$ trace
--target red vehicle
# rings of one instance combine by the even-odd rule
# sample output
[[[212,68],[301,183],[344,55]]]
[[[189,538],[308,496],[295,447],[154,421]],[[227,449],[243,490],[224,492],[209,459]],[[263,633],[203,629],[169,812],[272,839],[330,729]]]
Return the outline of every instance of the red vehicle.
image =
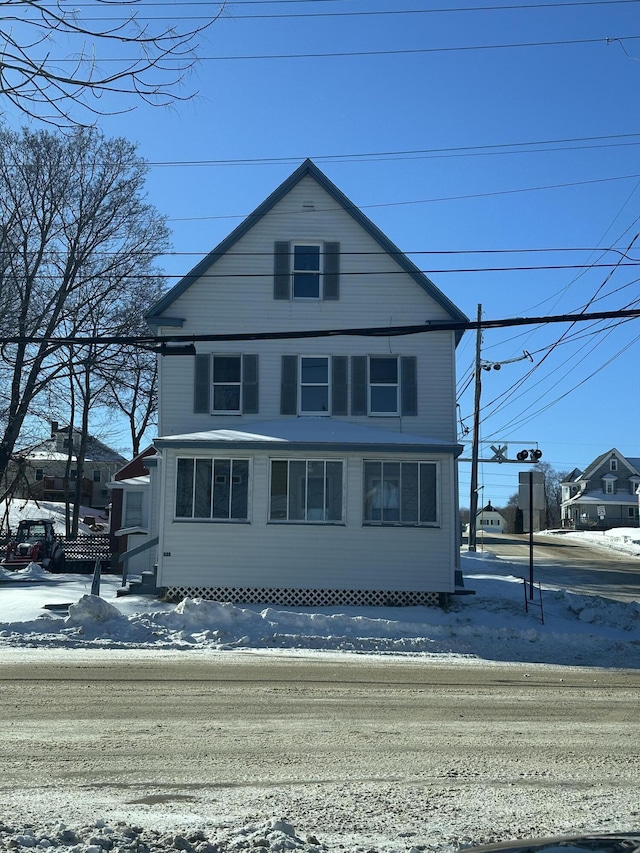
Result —
[[[18,569],[26,567],[29,563],[34,562],[41,564],[47,570],[57,572],[65,571],[65,557],[62,545],[55,535],[53,523],[50,519],[22,519],[19,524],[15,537],[11,538],[6,547],[5,558],[2,565],[7,568]]]

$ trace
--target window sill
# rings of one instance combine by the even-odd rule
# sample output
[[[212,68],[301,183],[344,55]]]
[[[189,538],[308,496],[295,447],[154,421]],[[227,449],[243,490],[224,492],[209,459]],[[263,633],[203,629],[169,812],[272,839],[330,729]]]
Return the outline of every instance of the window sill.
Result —
[[[249,524],[252,522],[248,519],[211,518],[173,518],[173,523],[200,524],[232,524],[236,525],[241,524]]]

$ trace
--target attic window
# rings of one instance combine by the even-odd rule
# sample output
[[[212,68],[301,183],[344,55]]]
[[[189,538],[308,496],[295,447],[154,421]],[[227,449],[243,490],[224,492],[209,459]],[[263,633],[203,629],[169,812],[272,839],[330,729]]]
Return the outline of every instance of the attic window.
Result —
[[[319,299],[321,290],[321,248],[319,244],[311,245],[294,244],[293,249],[293,267],[292,271],[293,277],[293,298]]]
[[[611,458],[610,461],[610,470],[615,473],[618,469],[618,460],[615,458]]]

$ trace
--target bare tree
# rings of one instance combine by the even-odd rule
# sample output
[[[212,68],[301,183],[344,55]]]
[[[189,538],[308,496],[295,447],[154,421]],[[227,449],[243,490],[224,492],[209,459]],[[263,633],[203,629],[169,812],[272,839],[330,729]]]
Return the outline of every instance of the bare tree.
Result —
[[[145,435],[156,422],[158,398],[158,366],[156,353],[140,347],[120,346],[110,348],[110,358],[101,360],[98,369],[106,387],[100,401],[125,419],[128,425],[133,457],[142,450],[141,443]],[[159,278],[154,282],[145,280],[130,288],[122,301],[114,318],[114,334],[134,336],[144,336],[150,334],[145,319],[145,311],[160,298],[165,289],[163,280]]]
[[[53,337],[78,335],[88,329],[95,329],[95,306],[106,305],[113,311],[132,282],[157,281],[158,273],[153,260],[167,248],[168,232],[162,216],[142,199],[146,169],[134,146],[122,139],[107,140],[94,129],[77,129],[68,136],[42,131],[0,131],[0,238],[0,303],[8,309],[0,318],[0,333],[6,340],[0,351],[0,476],[6,468],[25,420],[40,395],[50,394],[53,381],[69,373],[69,361]]]
[[[223,4],[199,26],[181,28],[168,23],[155,24],[142,19],[132,0],[98,0],[84,9],[66,9],[63,0],[0,0],[0,93],[23,114],[60,126],[91,123],[73,117],[78,110],[92,121],[96,116],[131,110],[140,100],[155,105],[165,105],[193,96],[182,91],[181,83],[195,63],[198,38],[220,15]],[[111,109],[104,99],[111,94],[117,96],[118,107]],[[171,8],[174,19],[177,5]]]

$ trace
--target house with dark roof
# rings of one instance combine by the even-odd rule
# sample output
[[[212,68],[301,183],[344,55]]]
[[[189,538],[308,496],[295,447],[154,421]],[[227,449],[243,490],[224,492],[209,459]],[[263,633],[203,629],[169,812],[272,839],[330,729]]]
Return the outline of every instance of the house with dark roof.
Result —
[[[157,584],[173,599],[195,596],[233,601],[299,605],[436,604],[455,591],[459,557],[457,459],[462,449],[456,440],[455,351],[467,317],[308,159],[224,240],[151,309],[146,320],[158,335],[183,337],[195,344],[195,354],[161,357],[158,435],[150,469],[150,542],[156,541]]]
[[[638,489],[640,485],[640,458],[626,457],[614,447],[595,459],[584,472],[576,468],[567,475],[561,484],[562,494],[562,526],[577,529],[624,527],[639,527],[639,500]]]
[[[50,436],[46,439],[23,448],[14,453],[12,463],[9,467],[8,480],[16,482],[12,492],[13,497],[38,500],[61,501],[74,492],[78,477],[78,453],[82,431],[52,421]],[[81,504],[95,508],[105,508],[110,501],[110,494],[107,484],[116,472],[127,461],[122,455],[93,436],[88,436],[81,480]]]

